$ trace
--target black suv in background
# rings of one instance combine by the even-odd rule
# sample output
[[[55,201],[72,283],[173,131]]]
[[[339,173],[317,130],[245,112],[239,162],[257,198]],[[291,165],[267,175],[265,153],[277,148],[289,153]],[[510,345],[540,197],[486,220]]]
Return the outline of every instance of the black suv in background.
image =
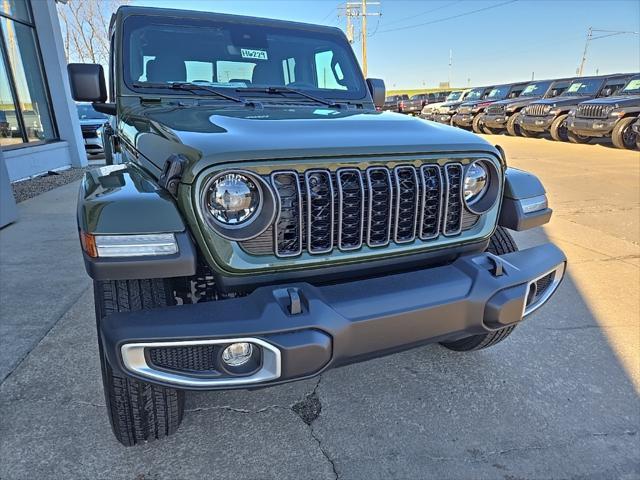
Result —
[[[497,101],[516,98],[522,93],[528,82],[520,82],[495,86],[484,99],[469,101],[464,102],[459,108],[457,112],[452,119],[452,125],[464,128],[471,128],[476,133],[485,133],[482,129],[482,119],[485,109],[490,105]]]
[[[453,124],[453,118],[457,113],[461,105],[470,102],[485,100],[494,88],[494,86],[486,86],[484,87],[477,87],[470,91],[463,99],[459,99],[451,102],[448,102],[440,106],[431,119],[432,120],[442,124],[451,125]]]
[[[409,99],[408,94],[403,94],[401,95],[393,95],[385,97],[385,102],[381,110],[385,111],[401,112],[400,106],[400,102]]]
[[[581,103],[576,108],[571,110],[567,119],[568,135],[570,140],[582,143],[586,142],[595,137],[611,137],[613,144],[618,148],[632,149],[636,147],[636,134],[631,127],[640,113],[640,75],[634,75],[617,95],[604,98],[599,98]]]
[[[567,119],[570,110],[585,101],[601,97],[608,97],[614,94],[623,87],[631,75],[627,74],[616,74],[607,76],[585,77],[575,79],[563,94],[555,98],[542,99],[532,103],[523,110],[518,121],[522,134],[528,136],[537,136],[545,132],[549,133],[554,140],[578,142],[573,133],[570,138],[567,126]]]
[[[535,81],[528,84],[517,98],[510,98],[496,102],[487,107],[482,118],[482,122],[485,133],[502,133],[505,131],[512,136],[522,135],[518,123],[521,112],[524,107],[542,98],[553,98],[563,93],[570,85],[573,79],[559,79],[557,80],[547,80]]]

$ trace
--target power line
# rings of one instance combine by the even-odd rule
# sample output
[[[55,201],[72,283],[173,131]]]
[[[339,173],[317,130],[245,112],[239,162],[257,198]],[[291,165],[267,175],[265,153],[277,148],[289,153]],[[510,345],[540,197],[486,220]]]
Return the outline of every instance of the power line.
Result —
[[[388,25],[393,25],[406,20],[410,20],[420,16],[435,12],[440,10],[451,6],[458,3],[460,3],[464,0],[457,0],[452,2],[451,2],[439,7],[418,13],[409,16],[394,20],[390,22],[384,22]]]
[[[519,0],[511,0],[500,3],[477,9],[446,17],[441,18],[426,22],[383,30],[377,33],[384,33],[415,28],[423,26],[429,25],[462,17],[499,7],[509,4],[517,2]]]

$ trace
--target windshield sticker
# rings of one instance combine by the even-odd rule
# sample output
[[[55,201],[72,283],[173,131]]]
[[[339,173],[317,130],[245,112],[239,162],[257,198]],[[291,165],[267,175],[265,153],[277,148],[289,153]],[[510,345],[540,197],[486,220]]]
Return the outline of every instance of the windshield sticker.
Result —
[[[629,90],[635,90],[640,89],[640,79],[633,79],[635,80],[631,80],[627,85],[624,90],[626,91]]]
[[[579,89],[582,85],[582,83],[578,82],[572,84],[567,91],[568,92],[575,92],[579,90]]]
[[[261,50],[247,49],[242,48],[241,51],[241,57],[246,58],[260,60],[268,60],[268,56],[266,51],[265,50]]]

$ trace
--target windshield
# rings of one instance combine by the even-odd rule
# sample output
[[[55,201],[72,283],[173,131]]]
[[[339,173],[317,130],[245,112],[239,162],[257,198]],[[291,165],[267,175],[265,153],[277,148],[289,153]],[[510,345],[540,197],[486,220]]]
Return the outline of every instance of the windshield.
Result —
[[[620,93],[622,95],[640,95],[640,77],[634,77],[627,83]]]
[[[569,87],[561,96],[573,96],[594,95],[598,92],[603,82],[603,79],[587,79],[585,80],[577,80],[571,83]]]
[[[481,99],[486,89],[484,88],[477,88],[479,89],[474,89],[466,96],[465,101],[471,101]]]
[[[510,89],[510,86],[506,85],[507,86],[502,86],[493,88],[489,94],[487,98],[495,99],[499,99],[506,98],[507,95]]]
[[[89,104],[76,104],[78,115],[80,120],[93,119],[105,120],[108,118],[105,114],[98,112]]]
[[[446,97],[445,101],[447,102],[459,100],[458,99],[461,97],[463,92],[461,91],[454,91],[456,92],[452,92]]]
[[[547,91],[551,84],[551,81],[546,81],[544,82],[539,82],[528,84],[519,96],[541,96]]]
[[[364,99],[368,95],[363,79],[350,46],[344,37],[328,29],[327,31],[246,23],[179,18],[162,18],[136,16],[126,19],[124,26],[124,79],[129,87],[178,82],[192,82],[222,89],[233,89],[239,93],[248,88],[284,87],[306,91],[316,96],[345,99]],[[247,91],[247,96],[256,93]]]

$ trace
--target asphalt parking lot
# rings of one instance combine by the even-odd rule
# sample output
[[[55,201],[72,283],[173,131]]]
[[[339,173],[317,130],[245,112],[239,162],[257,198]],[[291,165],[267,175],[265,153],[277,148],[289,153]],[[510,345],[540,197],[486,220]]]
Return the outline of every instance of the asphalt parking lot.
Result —
[[[167,440],[131,448],[123,448],[111,434],[104,405],[98,362],[91,287],[82,267],[74,226],[76,184],[62,187],[20,204],[23,221],[0,232],[2,324],[0,407],[0,479],[32,478],[151,479],[177,478],[324,479],[432,478],[437,479],[530,479],[547,478],[640,479],[640,317],[640,153],[598,145],[560,144],[546,140],[488,136],[487,140],[504,146],[510,165],[537,173],[545,184],[555,214],[549,226],[515,236],[521,249],[550,239],[564,249],[570,261],[568,276],[551,302],[519,327],[507,341],[484,351],[462,354],[434,345],[327,372],[315,380],[251,392],[200,393],[188,395],[186,417],[178,433]],[[8,259],[5,252],[31,234],[20,255]],[[36,231],[28,221],[52,222],[49,229]],[[47,245],[38,244],[38,234],[52,237]],[[28,283],[18,279],[26,267],[30,272]]]

